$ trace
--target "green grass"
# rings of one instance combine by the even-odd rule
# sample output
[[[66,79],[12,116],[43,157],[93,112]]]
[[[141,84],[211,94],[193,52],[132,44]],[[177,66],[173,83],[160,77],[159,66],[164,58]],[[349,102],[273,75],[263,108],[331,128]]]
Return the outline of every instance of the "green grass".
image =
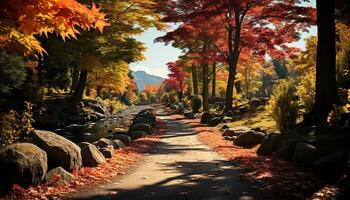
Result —
[[[276,124],[274,120],[272,118],[270,114],[266,111],[259,111],[253,114],[249,114],[245,116],[242,117],[242,119],[234,122],[229,123],[225,123],[227,126],[232,127],[241,126],[245,126],[253,128],[259,127],[260,128],[268,133],[276,132]]]

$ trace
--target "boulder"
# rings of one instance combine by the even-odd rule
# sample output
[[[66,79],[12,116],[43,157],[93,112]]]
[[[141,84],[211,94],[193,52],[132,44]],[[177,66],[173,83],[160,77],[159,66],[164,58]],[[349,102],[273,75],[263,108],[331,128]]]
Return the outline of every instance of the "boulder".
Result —
[[[211,127],[213,127],[219,125],[222,121],[223,120],[219,117],[215,117],[213,118],[208,122],[208,126]]]
[[[287,160],[291,160],[293,156],[295,149],[297,143],[299,142],[303,142],[303,140],[297,139],[285,139],[281,141],[276,151],[276,157],[280,159]]]
[[[128,145],[131,141],[131,137],[125,134],[115,134],[111,136],[110,135],[110,139],[114,140],[117,139],[121,141],[126,145]]]
[[[111,140],[106,138],[102,138],[97,141],[93,143],[96,147],[101,148],[105,147],[109,145],[110,145],[114,146],[114,142]]]
[[[293,156],[293,160],[296,164],[304,166],[307,166],[312,165],[312,164],[316,157],[317,151],[316,147],[315,147],[310,144],[304,142],[300,142],[296,144],[296,145]]]
[[[238,136],[238,135],[251,130],[250,128],[242,126],[236,126],[238,127],[229,128],[224,131],[222,135],[223,136]]]
[[[224,131],[223,132],[230,128],[230,127],[225,124],[220,128],[220,131]]]
[[[281,142],[282,138],[281,134],[271,133],[273,134],[269,134],[267,138],[263,141],[259,148],[258,147],[257,154],[260,156],[270,156],[272,155],[274,151],[276,151]]]
[[[208,124],[213,117],[214,119],[214,116],[208,111],[204,111],[201,116],[201,120],[200,123],[203,124]]]
[[[113,141],[113,145],[114,149],[124,148],[125,146],[125,145],[122,141],[118,139],[113,139],[115,140],[111,140]]]
[[[238,109],[241,115],[242,114],[247,114],[249,111],[249,107],[245,105],[241,106],[238,108]]]
[[[51,170],[46,174],[45,178],[45,182],[49,185],[63,185],[68,184],[75,178],[74,175],[73,175],[65,170],[61,167],[58,167]]]
[[[103,154],[103,156],[106,158],[112,158],[113,156],[114,151],[114,147],[111,145],[107,145],[109,146],[106,146],[98,150]]]
[[[185,112],[184,115],[186,118],[193,119],[195,118],[195,113],[191,112]]]
[[[251,147],[261,143],[265,138],[265,134],[261,132],[258,132],[250,130],[251,131],[248,131],[239,135],[234,141],[234,144],[238,146],[245,147]]]
[[[46,152],[48,159],[49,168],[53,168],[61,166],[66,170],[70,172],[79,169],[82,165],[81,149],[77,145],[61,136],[49,131],[37,130],[33,133],[32,140],[34,144],[35,144]]]
[[[86,146],[81,150],[83,165],[86,167],[95,167],[106,162],[105,158],[101,152],[99,151],[95,145],[90,144]]]
[[[238,138],[236,137],[238,136],[231,136],[233,137],[229,136],[225,136],[224,139],[229,141],[233,141]]]
[[[152,126],[153,127],[157,126],[156,125],[156,121],[150,118],[142,117],[138,117],[133,120],[133,124],[148,124]]]
[[[148,124],[134,124],[129,128],[129,132],[140,131],[146,132],[148,134],[152,134],[153,130],[152,126]]]
[[[92,143],[86,142],[81,142],[77,144],[81,149],[82,149],[87,146],[91,144]]]
[[[0,150],[0,186],[4,188],[8,188],[13,184],[17,184],[23,187],[27,187],[31,185],[37,185],[41,183],[44,178],[48,168],[47,163],[47,156],[45,152],[38,147],[32,144],[28,143],[20,143],[6,146]]]
[[[123,128],[115,128],[115,132],[114,130],[113,135],[122,134],[127,134],[128,132],[128,130]]]
[[[349,159],[349,152],[343,151],[341,152],[337,152],[329,154],[314,161],[313,166],[314,171],[321,177],[326,180],[329,181],[335,181],[342,176],[347,166],[347,163]]]
[[[134,140],[144,137],[148,136],[148,134],[146,132],[142,131],[133,131],[129,133],[130,136],[132,140]]]

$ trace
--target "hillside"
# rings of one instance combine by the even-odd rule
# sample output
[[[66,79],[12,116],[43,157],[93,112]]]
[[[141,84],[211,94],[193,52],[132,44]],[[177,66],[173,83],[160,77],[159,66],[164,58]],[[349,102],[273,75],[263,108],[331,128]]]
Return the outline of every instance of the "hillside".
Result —
[[[143,71],[135,71],[137,72],[132,72],[132,74],[134,77],[138,87],[139,91],[140,91],[144,90],[145,86],[150,84],[154,85],[155,84],[160,84],[165,80],[164,78],[152,75],[149,74]]]

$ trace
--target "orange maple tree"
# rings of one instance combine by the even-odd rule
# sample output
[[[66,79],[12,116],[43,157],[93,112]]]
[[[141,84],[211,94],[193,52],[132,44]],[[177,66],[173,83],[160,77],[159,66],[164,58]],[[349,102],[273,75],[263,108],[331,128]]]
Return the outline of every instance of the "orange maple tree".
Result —
[[[91,28],[95,28],[102,31],[104,27],[108,25],[105,19],[105,14],[101,13],[93,2],[91,8],[79,3],[75,0],[7,0],[0,3],[0,47],[15,52],[22,52],[26,55],[32,55],[38,53],[42,54],[45,50],[41,46],[35,36],[43,34],[47,36],[50,33],[55,33],[63,38],[76,38],[76,36],[79,32],[78,27],[83,30],[87,30]]]

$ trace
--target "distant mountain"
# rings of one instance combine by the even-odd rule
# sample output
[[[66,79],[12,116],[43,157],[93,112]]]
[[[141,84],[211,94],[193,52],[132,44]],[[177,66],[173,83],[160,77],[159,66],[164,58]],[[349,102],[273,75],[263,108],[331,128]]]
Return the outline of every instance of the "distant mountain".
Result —
[[[139,90],[139,91],[143,91],[146,85],[148,85],[152,84],[152,85],[156,84],[160,84],[165,80],[164,78],[152,75],[149,74],[143,71],[135,71],[137,72],[132,72],[132,76],[133,75]]]

